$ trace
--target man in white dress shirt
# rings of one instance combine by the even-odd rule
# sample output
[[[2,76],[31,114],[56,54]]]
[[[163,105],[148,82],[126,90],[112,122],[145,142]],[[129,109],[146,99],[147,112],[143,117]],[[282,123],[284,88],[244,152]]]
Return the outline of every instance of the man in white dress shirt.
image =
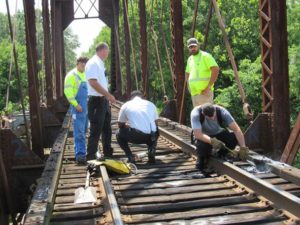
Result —
[[[158,136],[159,136],[158,132],[157,123],[158,116],[156,106],[152,102],[142,99],[143,94],[139,91],[133,91],[131,94],[131,100],[122,105],[119,115],[118,120],[119,130],[116,135],[118,143],[125,153],[128,158],[128,162],[135,163],[135,158],[130,149],[128,143],[143,144],[147,144],[148,148],[148,163],[155,163],[155,154]]]
[[[87,154],[87,160],[91,160],[96,158],[96,153],[98,150],[98,144],[101,133],[102,135],[102,139],[103,153],[105,157],[111,157],[113,153],[111,146],[111,134],[112,136],[110,121],[111,123],[111,118],[110,103],[108,102],[115,103],[116,100],[113,95],[109,93],[108,88],[108,82],[105,76],[105,69],[104,60],[108,57],[109,51],[109,46],[105,43],[99,43],[96,48],[96,53],[87,63],[85,69],[86,76],[88,87],[88,94],[89,98],[88,103],[88,117],[90,121],[90,135],[88,139]]]

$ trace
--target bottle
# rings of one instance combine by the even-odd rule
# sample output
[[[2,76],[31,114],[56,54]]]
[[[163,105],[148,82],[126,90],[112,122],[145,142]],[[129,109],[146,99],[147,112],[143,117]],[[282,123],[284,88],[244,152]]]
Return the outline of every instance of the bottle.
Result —
[[[146,152],[140,152],[142,153],[135,154],[135,160],[137,161],[141,161],[145,156],[146,158],[147,154]]]

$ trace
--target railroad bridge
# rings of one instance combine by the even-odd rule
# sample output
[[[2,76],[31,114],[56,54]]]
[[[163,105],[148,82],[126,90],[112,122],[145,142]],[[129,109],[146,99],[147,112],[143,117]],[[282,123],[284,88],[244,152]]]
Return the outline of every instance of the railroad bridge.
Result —
[[[30,112],[29,116],[30,128],[26,124],[27,119],[23,108],[28,141],[27,146],[9,129],[1,128],[0,133],[1,146],[0,163],[1,182],[0,189],[0,223],[4,225],[9,224],[9,218],[15,224],[136,224],[299,224],[300,212],[300,175],[299,170],[288,165],[292,163],[298,151],[300,143],[300,116],[290,131],[287,38],[286,1],[258,0],[259,6],[262,73],[262,110],[245,132],[247,145],[252,149],[247,162],[229,162],[216,158],[210,159],[214,173],[205,178],[194,170],[195,148],[189,142],[191,129],[184,125],[187,113],[185,109],[184,45],[183,41],[182,4],[181,0],[170,0],[170,7],[172,51],[170,66],[172,72],[175,104],[171,120],[160,116],[159,123],[161,131],[157,152],[158,162],[152,166],[147,165],[143,158],[137,164],[138,173],[119,177],[110,175],[104,166],[100,166],[100,175],[89,180],[89,185],[96,188],[97,202],[74,205],[74,190],[86,183],[86,167],[75,165],[71,121],[67,102],[63,95],[63,80],[66,73],[65,66],[63,32],[74,19],[100,18],[111,30],[111,91],[120,102],[112,106],[113,116],[112,121],[113,133],[117,129],[116,125],[117,115],[121,102],[126,100],[134,86],[132,81],[130,60],[126,60],[126,84],[122,84],[120,52],[120,42],[124,41],[126,59],[131,59],[131,35],[127,12],[128,1],[110,0],[90,1],[91,7],[97,9],[97,16],[91,16],[81,8],[81,1],[65,0],[42,0],[44,44],[44,60],[46,80],[46,105],[41,105],[38,81],[37,54],[34,0],[23,0],[24,7],[27,54],[29,98]],[[139,16],[140,58],[141,64],[142,90],[146,98],[150,96],[149,87],[149,67],[147,52],[147,20],[145,10],[145,0],[138,0]],[[236,67],[217,2],[213,0],[207,22],[209,23],[212,12],[216,12],[233,69]],[[123,4],[122,10],[124,21],[124,40],[120,39],[119,20],[120,4]],[[116,158],[124,159],[124,155],[113,138]],[[133,152],[137,154],[144,151],[145,145],[133,145]],[[247,101],[241,89],[242,102],[246,113],[250,114]],[[281,164],[261,155],[266,153],[280,159]],[[84,17],[75,17],[76,10],[84,11]],[[28,206],[28,196],[30,191],[34,194]],[[257,165],[262,165],[267,169],[262,172]],[[44,154],[46,148],[50,149],[49,157]],[[194,1],[197,10],[199,1]],[[194,18],[198,15],[196,10]]]

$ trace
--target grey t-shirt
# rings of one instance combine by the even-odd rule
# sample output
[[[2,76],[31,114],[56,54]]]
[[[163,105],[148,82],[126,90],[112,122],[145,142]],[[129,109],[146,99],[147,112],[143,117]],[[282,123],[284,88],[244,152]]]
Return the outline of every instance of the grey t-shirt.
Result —
[[[199,108],[202,106],[198,106],[194,108],[191,113],[191,126],[193,130],[198,129],[200,129],[204,134],[211,135],[215,135],[223,131],[224,129],[219,124],[216,116],[214,120],[211,120],[205,117],[204,116],[204,120],[202,124],[200,123],[199,112]],[[217,106],[220,108],[223,126],[228,127],[228,125],[235,121],[229,112],[224,108],[220,106]]]

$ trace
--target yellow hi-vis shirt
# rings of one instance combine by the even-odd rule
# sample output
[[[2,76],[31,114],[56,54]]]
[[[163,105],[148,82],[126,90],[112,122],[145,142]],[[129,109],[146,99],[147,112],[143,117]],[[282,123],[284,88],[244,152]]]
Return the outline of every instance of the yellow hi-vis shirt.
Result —
[[[64,93],[68,101],[75,107],[79,104],[78,103],[75,98],[79,89],[79,87],[82,81],[86,81],[86,78],[85,73],[82,73],[77,70],[77,68],[75,68],[69,72],[66,76],[64,82]],[[82,79],[80,80],[78,79],[75,74],[76,74]]]
[[[185,72],[189,74],[189,88],[192,96],[199,94],[208,86],[211,76],[211,67],[218,67],[218,65],[213,57],[209,53],[199,50],[199,53],[196,55],[191,55],[188,59]],[[212,88],[213,91],[213,85],[211,88]]]

